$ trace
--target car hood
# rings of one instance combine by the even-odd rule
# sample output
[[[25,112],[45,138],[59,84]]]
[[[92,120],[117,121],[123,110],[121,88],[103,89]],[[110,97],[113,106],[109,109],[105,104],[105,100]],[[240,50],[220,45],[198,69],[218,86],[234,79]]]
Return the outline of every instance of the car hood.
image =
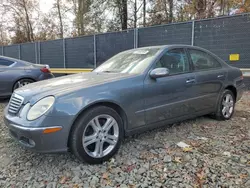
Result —
[[[24,97],[26,102],[32,98],[32,101],[35,101],[43,97],[51,95],[58,96],[58,95],[62,95],[76,91],[81,89],[90,87],[115,81],[134,76],[134,75],[129,74],[113,73],[99,73],[92,72],[88,73],[82,73],[66,76],[64,76],[34,83],[25,86],[16,90],[15,89],[15,93]]]

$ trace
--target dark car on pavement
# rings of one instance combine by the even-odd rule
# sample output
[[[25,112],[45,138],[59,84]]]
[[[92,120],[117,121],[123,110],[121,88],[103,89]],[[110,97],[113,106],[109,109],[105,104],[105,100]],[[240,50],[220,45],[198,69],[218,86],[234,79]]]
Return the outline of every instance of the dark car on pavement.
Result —
[[[136,133],[172,123],[203,115],[210,114],[219,120],[228,120],[232,117],[236,102],[241,98],[244,86],[242,73],[238,68],[232,67],[207,50],[197,47],[182,45],[145,47],[121,52],[105,62],[92,72],[71,75],[31,84],[16,90],[13,94],[8,105],[5,110],[5,122],[9,129],[10,135],[25,147],[40,152],[57,152],[70,151],[81,160],[91,163],[100,163],[109,159],[117,152],[124,137]]]
[[[6,97],[11,96],[12,92],[16,89],[24,86],[25,85],[38,81],[47,79],[52,78],[54,77],[52,73],[50,72],[49,67],[48,65],[35,64],[24,61],[17,59],[12,58],[3,56],[0,56],[0,97]]]

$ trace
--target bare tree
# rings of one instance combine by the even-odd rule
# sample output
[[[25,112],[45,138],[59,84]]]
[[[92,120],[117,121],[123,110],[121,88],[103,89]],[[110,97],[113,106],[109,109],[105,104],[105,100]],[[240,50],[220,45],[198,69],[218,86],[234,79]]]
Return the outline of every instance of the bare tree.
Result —
[[[133,27],[136,28],[137,28],[138,20],[142,19],[141,18],[140,14],[138,17],[138,14],[140,10],[143,5],[143,1],[139,6],[140,7],[137,6],[138,4],[137,0],[133,0]]]
[[[73,12],[75,16],[75,20],[74,21],[77,31],[78,36],[86,34],[85,33],[85,27],[88,23],[88,19],[89,19],[87,15],[90,10],[90,5],[91,7],[92,1],[90,0],[71,0],[71,1],[73,4]]]
[[[220,0],[220,15],[224,15],[225,13],[225,4],[226,6],[225,0]]]
[[[169,12],[169,17],[168,22],[171,23],[173,22],[173,6],[174,8],[173,0],[168,0]]]
[[[156,25],[170,23],[176,21],[186,21],[194,18],[199,19],[221,15],[228,14],[246,12],[250,12],[250,0],[242,0],[54,0],[54,7],[47,13],[39,11],[38,0],[0,0],[0,13],[5,16],[0,17],[0,44],[31,42],[37,40],[47,40],[66,37],[66,35],[75,36],[97,33],[108,31],[114,31],[125,30],[129,27],[138,27],[138,25]],[[74,20],[68,17],[69,13],[74,15]]]
[[[2,17],[4,16],[0,17],[0,45],[7,45],[10,41],[7,35],[7,34],[9,31],[7,27],[6,23],[8,19],[7,17]],[[2,13],[2,15],[6,14],[5,9],[4,11],[4,7],[0,7],[0,13]]]
[[[58,28],[58,24],[55,21],[54,16],[54,12],[49,12],[49,13],[41,15],[39,22],[41,23],[36,28],[37,32],[36,33],[36,40],[42,41],[49,40],[57,39],[58,37],[58,32],[60,28]]]
[[[128,21],[128,4],[127,0],[110,0],[109,3],[110,7],[109,8],[113,9],[115,18],[114,21],[119,22],[120,25],[122,30],[126,30],[127,29]]]
[[[127,6],[127,0],[121,0],[121,5],[120,3],[121,8],[120,6],[121,12],[120,11],[121,24],[122,30],[126,30],[127,28],[128,13]],[[120,0],[117,0],[117,2],[120,2]]]
[[[25,13],[26,21],[27,36],[29,41],[34,41],[33,27],[32,26],[29,15],[28,11],[28,7],[27,3],[29,2],[25,2],[28,0],[22,0],[21,2],[20,0],[20,5],[23,9]]]
[[[137,11],[138,13],[137,6],[137,0],[134,0],[134,28],[138,27],[137,26]]]
[[[197,13],[197,17],[198,19],[202,19],[206,17],[206,12],[207,0],[196,0],[195,3],[195,9]]]
[[[159,0],[153,1],[155,0],[150,0],[149,2],[152,8],[149,10],[149,14],[150,20],[149,19],[150,24],[155,25],[157,25],[167,23],[169,22],[169,5],[168,1],[170,0]]]
[[[3,5],[6,11],[11,13],[13,18],[12,23],[16,24],[17,27],[11,27],[14,29],[19,28],[20,30],[21,31],[25,33],[26,37],[25,37],[28,42],[34,41],[34,36],[33,25],[31,20],[31,16],[35,9],[35,7],[37,4],[38,3],[34,0],[10,0],[4,2]]]
[[[215,11],[214,13],[214,8],[217,2],[217,0],[212,0],[208,6],[207,11],[207,16],[205,17],[214,17]]]
[[[143,0],[143,27],[146,27],[146,0]]]
[[[63,24],[61,10],[61,0],[56,0],[56,5],[58,13],[58,15],[60,26],[60,38],[63,38],[64,37],[64,33]]]

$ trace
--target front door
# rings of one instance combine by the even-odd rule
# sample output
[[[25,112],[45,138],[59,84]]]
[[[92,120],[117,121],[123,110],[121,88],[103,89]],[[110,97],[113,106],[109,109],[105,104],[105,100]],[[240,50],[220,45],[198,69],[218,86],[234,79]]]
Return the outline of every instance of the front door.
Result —
[[[169,69],[169,76],[164,77],[155,79],[151,78],[148,74],[144,82],[145,109],[145,117],[147,124],[149,124],[165,120],[170,120],[173,118],[184,116],[192,112],[192,108],[190,106],[192,99],[194,95],[192,88],[195,83],[195,74],[190,71],[190,66],[185,50],[181,48],[166,51],[159,61],[155,63],[154,67],[151,69],[157,68],[164,67]]]

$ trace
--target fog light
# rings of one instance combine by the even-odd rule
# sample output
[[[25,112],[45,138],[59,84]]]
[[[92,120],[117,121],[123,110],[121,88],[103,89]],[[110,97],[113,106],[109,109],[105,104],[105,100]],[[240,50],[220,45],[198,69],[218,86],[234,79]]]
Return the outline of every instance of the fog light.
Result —
[[[29,139],[29,143],[31,146],[35,146],[35,142],[31,139]]]
[[[22,137],[21,135],[20,140],[22,143],[31,147],[34,147],[35,146],[35,142],[33,140],[23,136]]]

